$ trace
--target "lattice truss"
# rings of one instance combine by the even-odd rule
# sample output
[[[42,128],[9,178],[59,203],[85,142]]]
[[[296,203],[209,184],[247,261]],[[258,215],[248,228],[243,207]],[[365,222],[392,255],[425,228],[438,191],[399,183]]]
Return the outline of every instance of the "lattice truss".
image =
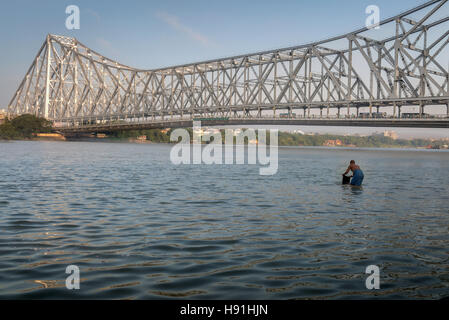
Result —
[[[342,36],[306,45],[155,70],[141,70],[122,65],[95,52],[73,38],[53,35],[48,35],[9,105],[9,112],[13,114],[33,113],[57,121],[66,121],[81,118],[111,119],[121,117],[209,116],[260,116],[265,113],[281,110],[292,112],[296,109],[310,115],[310,109],[337,108],[370,107],[389,106],[446,104],[449,99],[448,67],[449,11],[447,0],[436,0],[382,22],[379,29],[362,29]]]

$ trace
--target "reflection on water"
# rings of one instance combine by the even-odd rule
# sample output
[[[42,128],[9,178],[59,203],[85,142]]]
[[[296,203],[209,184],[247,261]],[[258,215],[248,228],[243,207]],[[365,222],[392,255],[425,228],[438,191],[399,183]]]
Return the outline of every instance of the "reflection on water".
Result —
[[[449,217],[447,197],[449,190],[449,152],[341,150],[282,148],[279,153],[279,173],[274,176],[259,176],[258,166],[175,166],[168,163],[170,146],[111,143],[76,143],[15,142],[0,144],[0,298],[163,298],[218,299],[371,298],[440,298],[449,294]],[[350,159],[355,159],[366,173],[363,189],[340,185],[341,175]],[[372,263],[381,267],[381,290],[375,292],[365,289],[365,268]],[[70,291],[65,288],[65,268],[71,264],[79,265],[81,272],[81,290]]]

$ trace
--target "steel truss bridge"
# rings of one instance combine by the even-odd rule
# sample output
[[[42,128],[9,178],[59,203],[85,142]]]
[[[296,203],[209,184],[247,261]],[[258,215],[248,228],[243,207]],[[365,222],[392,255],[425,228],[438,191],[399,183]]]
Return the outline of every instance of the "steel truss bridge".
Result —
[[[75,39],[56,35],[48,35],[8,107],[9,115],[34,114],[50,119],[60,131],[84,132],[126,129],[191,126],[194,118],[210,119],[207,124],[285,124],[423,127],[449,127],[449,5],[447,0],[434,0],[396,16],[381,22],[378,28],[364,28],[347,34],[310,44],[153,70],[140,70],[113,61],[90,49]],[[402,115],[411,110],[415,112],[412,120]],[[436,110],[444,110],[436,116]]]

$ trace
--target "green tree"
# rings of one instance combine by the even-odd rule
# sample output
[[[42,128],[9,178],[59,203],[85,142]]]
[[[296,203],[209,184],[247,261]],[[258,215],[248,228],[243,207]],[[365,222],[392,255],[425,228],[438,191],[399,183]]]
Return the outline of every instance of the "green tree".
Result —
[[[11,139],[15,139],[19,137],[19,133],[17,132],[15,128],[11,123],[11,122],[8,121],[1,125],[0,126],[0,139],[11,140]]]
[[[30,114],[26,114],[17,117],[11,120],[12,127],[14,127],[21,137],[26,138],[31,138],[33,134],[38,133],[46,133],[51,132],[52,127],[51,122],[43,118],[40,118]]]
[[[32,137],[36,133],[46,133],[51,132],[52,128],[51,122],[43,118],[40,118],[30,114],[26,114],[17,117],[11,120],[7,120],[4,124],[0,125],[0,139],[28,139]]]

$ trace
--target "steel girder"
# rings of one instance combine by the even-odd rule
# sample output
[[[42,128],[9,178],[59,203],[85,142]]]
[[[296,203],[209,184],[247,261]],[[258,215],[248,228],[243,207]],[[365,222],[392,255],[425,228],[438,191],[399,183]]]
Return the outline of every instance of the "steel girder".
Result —
[[[141,70],[120,64],[97,53],[73,38],[54,35],[48,35],[8,107],[9,113],[14,115],[28,113],[39,115],[56,122],[73,122],[79,119],[100,119],[107,120],[131,118],[165,119],[163,117],[228,116],[260,117],[266,114],[275,115],[278,110],[291,113],[300,110],[307,118],[313,109],[327,110],[327,116],[331,108],[342,109],[349,114],[352,107],[367,107],[371,113],[374,107],[390,107],[394,116],[397,108],[406,105],[419,105],[422,113],[425,105],[440,105],[449,103],[448,56],[449,31],[448,0],[435,0],[380,23],[380,30],[364,28],[348,34],[311,44],[154,70]]]

